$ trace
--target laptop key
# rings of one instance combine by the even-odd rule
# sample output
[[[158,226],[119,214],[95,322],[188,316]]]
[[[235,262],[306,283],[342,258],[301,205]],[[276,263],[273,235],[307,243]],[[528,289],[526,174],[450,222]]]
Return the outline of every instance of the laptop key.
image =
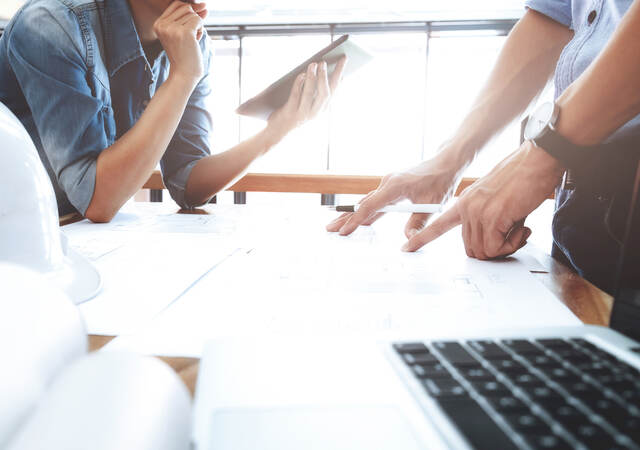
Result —
[[[625,419],[615,424],[616,428],[625,434],[637,444],[640,445],[640,418],[630,416]]]
[[[521,400],[511,395],[504,395],[495,397],[487,398],[487,400],[491,405],[494,409],[500,413],[521,413],[530,412],[530,408]]]
[[[601,394],[600,390],[593,385],[582,381],[576,381],[572,379],[566,379],[557,381],[562,387],[572,395],[579,398],[583,398],[589,396],[600,396]]]
[[[590,377],[599,383],[606,387],[615,385],[618,383],[624,382],[628,379],[623,375],[611,372],[613,373],[605,373],[595,376],[591,375]]]
[[[573,357],[587,356],[589,355],[585,355],[582,351],[572,348],[551,348],[552,351],[556,356],[562,358],[560,359],[565,359]]]
[[[554,382],[562,382],[560,381],[572,382],[571,380],[576,382],[580,381],[580,377],[575,374],[574,372],[562,367],[542,367],[538,369],[540,370]]]
[[[508,360],[502,360],[490,361],[495,369],[506,374],[521,373],[528,373],[528,369],[520,363],[512,359]]]
[[[426,379],[422,381],[427,393],[433,397],[446,397],[467,396],[468,394],[464,387],[454,379],[440,378],[434,378],[432,379]]]
[[[456,342],[450,341],[448,342],[435,342],[433,345],[442,355],[448,362],[455,366],[480,366],[479,361],[472,356],[462,345]]]
[[[424,343],[416,342],[409,342],[407,343],[393,343],[393,347],[397,352],[401,354],[406,353],[416,353],[429,352],[429,350]]]
[[[562,357],[562,358],[564,364],[578,368],[578,366],[582,364],[582,365],[590,363],[594,361],[592,357],[588,355],[581,353],[577,353]]]
[[[601,416],[606,420],[611,422],[613,424],[623,420],[630,415],[627,409],[621,406],[613,400],[603,396],[601,397],[588,397],[581,400],[593,411]]]
[[[563,404],[558,406],[550,412],[552,415],[553,419],[563,425],[570,424],[575,424],[586,423],[588,420],[586,416],[580,411],[573,406],[567,404]]]
[[[530,373],[516,373],[514,374],[506,374],[507,378],[518,387],[531,386],[541,386],[545,383],[538,377]]]
[[[619,448],[621,447],[616,445],[614,438],[598,425],[593,423],[580,423],[576,424],[567,424],[566,427],[574,436],[578,440],[582,442],[591,449],[606,449]]]
[[[623,381],[619,382],[616,382],[606,385],[606,387],[613,391],[617,395],[622,398],[626,400],[637,398],[637,396],[640,392],[640,386],[636,383],[629,381]]]
[[[471,383],[473,387],[477,390],[480,395],[486,397],[492,397],[503,396],[511,393],[510,391],[504,384],[497,381],[481,381]]]
[[[589,361],[583,362],[578,362],[573,365],[574,368],[581,371],[595,371],[604,369],[608,369],[607,365],[601,362],[591,359],[587,360]]]
[[[462,367],[458,369],[462,376],[469,381],[489,381],[496,380],[495,375],[486,369],[482,368],[470,367]]]
[[[515,352],[522,355],[527,354],[537,354],[541,355],[545,353],[539,348],[532,343],[527,340],[521,339],[511,339],[507,340],[504,340],[501,342]]]
[[[640,379],[640,370],[622,361],[618,360],[610,363],[612,367],[620,373],[624,373],[628,375],[632,378]]]
[[[570,343],[562,339],[553,338],[551,339],[536,339],[535,342],[545,347],[553,349],[558,348],[575,348]]]
[[[561,394],[547,386],[544,385],[540,386],[526,386],[521,388],[529,397],[533,402],[539,404],[546,409],[551,409],[557,407],[566,403]]]
[[[551,430],[549,426],[537,416],[531,413],[521,413],[519,414],[505,414],[503,417],[516,431],[528,434],[537,433],[551,433]]]
[[[516,446],[476,401],[468,397],[460,398],[451,398],[438,399],[439,405],[452,422],[456,425],[461,434],[466,438],[471,446],[477,449],[516,449]]]
[[[433,364],[418,364],[411,366],[414,373],[418,378],[452,378],[452,376],[445,366],[439,363]]]
[[[474,341],[469,341],[468,344],[471,347],[485,359],[490,360],[512,359],[510,354],[493,341],[485,340],[478,340]]]
[[[438,363],[438,360],[433,354],[425,352],[426,353],[403,353],[402,356],[405,361],[409,364],[425,364]]]
[[[560,368],[561,364],[556,360],[546,355],[532,354],[521,355],[530,362],[529,363],[538,368],[543,367],[555,367]]]
[[[524,436],[525,441],[530,447],[534,449],[557,450],[568,450],[572,448],[566,441],[556,434],[551,433],[537,434],[530,435]]]

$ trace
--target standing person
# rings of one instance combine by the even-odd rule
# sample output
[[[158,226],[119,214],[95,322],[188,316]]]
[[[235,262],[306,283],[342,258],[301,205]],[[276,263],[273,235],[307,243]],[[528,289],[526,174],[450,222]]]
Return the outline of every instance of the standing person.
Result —
[[[54,185],[60,214],[78,211],[94,222],[108,222],[127,200],[137,193],[160,161],[165,184],[174,200],[183,208],[201,205],[240,176],[254,160],[267,152],[295,127],[314,117],[323,109],[341,77],[344,59],[328,80],[326,64],[311,64],[305,74],[297,78],[287,104],[272,114],[265,129],[253,137],[223,153],[210,156],[209,137],[212,125],[205,101],[210,92],[211,44],[202,25],[207,12],[205,3],[162,0],[29,0],[16,14],[6,28],[0,42],[0,101],[6,104],[22,122],[31,136]]]
[[[633,181],[627,172],[635,170],[640,138],[640,2],[627,0],[572,1],[568,0],[527,0],[525,13],[508,37],[490,77],[456,132],[435,157],[405,172],[387,175],[376,190],[366,195],[357,213],[341,215],[326,227],[347,236],[359,226],[374,223],[381,207],[405,199],[418,203],[440,203],[449,199],[464,170],[491,139],[532,105],[553,75],[555,83],[555,102],[534,111],[527,125],[527,140],[513,153],[463,193],[453,207],[425,227],[428,216],[414,213],[404,229],[408,240],[403,250],[415,251],[457,225],[462,224],[462,236],[468,256],[483,259],[509,255],[523,246],[532,231],[523,225],[527,215],[556,189],[556,210],[553,223],[554,256],[572,265],[579,273],[605,290],[612,290],[619,248],[616,233],[625,217],[624,198]]]

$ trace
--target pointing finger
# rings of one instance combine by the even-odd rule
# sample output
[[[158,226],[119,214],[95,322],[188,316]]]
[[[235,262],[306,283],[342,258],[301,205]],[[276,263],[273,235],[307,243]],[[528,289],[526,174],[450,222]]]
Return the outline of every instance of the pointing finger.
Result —
[[[454,206],[443,214],[430,225],[420,232],[414,235],[402,248],[402,251],[413,252],[419,249],[461,223],[461,218],[456,204]]]

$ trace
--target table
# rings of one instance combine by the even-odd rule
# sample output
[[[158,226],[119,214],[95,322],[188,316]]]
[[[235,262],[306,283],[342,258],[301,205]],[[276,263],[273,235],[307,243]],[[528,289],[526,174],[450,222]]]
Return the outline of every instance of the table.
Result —
[[[539,261],[546,270],[534,271],[536,277],[585,324],[608,325],[609,316],[612,305],[612,298],[582,278],[561,263],[557,262],[544,252],[530,244],[525,249],[531,255]],[[179,374],[193,395],[196,383],[199,363],[199,359],[195,358],[165,357],[157,356],[172,367]],[[90,351],[97,351],[114,338],[114,336],[105,336],[91,335],[89,339],[90,345]],[[192,214],[207,214],[207,207],[193,211],[175,211],[178,212]]]

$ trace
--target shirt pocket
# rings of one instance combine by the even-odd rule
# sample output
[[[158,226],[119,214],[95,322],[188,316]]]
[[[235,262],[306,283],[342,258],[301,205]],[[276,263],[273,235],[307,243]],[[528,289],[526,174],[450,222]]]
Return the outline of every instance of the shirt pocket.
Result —
[[[113,108],[109,105],[104,105],[102,109],[102,113],[105,133],[109,146],[115,142],[116,134],[116,128]]]

